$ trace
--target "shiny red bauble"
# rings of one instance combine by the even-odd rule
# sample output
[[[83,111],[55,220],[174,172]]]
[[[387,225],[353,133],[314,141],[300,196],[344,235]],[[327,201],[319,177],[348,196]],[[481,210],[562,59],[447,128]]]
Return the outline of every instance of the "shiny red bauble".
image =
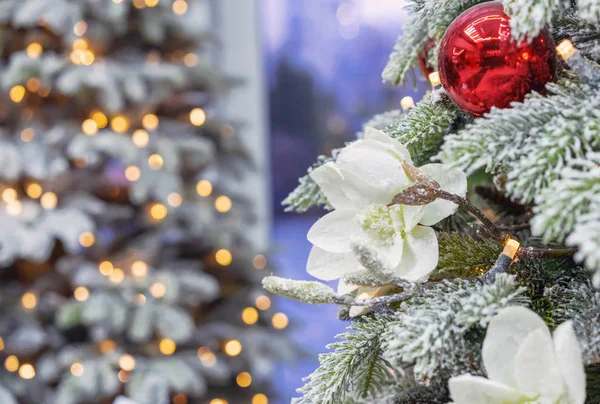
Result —
[[[545,29],[529,43],[525,42],[517,43],[511,39],[510,19],[504,12],[502,4],[498,2],[486,2],[473,7],[461,14],[448,28],[441,42],[438,59],[441,82],[449,96],[463,111],[480,117],[493,107],[504,108],[516,101],[523,101],[526,95],[533,90],[545,94],[545,85],[555,78],[557,65],[555,45],[549,31]]]

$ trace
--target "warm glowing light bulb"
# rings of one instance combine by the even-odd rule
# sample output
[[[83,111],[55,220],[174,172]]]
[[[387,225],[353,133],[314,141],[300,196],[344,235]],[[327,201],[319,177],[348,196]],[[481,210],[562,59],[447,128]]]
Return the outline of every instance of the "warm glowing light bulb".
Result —
[[[164,284],[159,282],[154,282],[150,287],[150,292],[154,298],[160,298],[164,296],[166,292],[166,288]]]
[[[141,306],[145,305],[146,301],[147,300],[145,295],[141,294],[137,294],[136,297],[136,302]]]
[[[282,329],[286,328],[289,322],[289,320],[287,316],[283,313],[276,313],[272,318],[272,323],[274,328],[278,329]]]
[[[130,379],[130,376],[128,372],[123,370],[120,370],[117,375],[119,381],[123,383],[127,383]]]
[[[206,121],[206,114],[203,109],[199,108],[194,108],[190,113],[190,119],[191,123],[195,126],[202,126]]]
[[[412,97],[408,96],[401,98],[400,104],[404,112],[414,107],[415,105],[414,99]]]
[[[167,199],[169,204],[174,207],[177,207],[181,205],[183,201],[182,197],[179,193],[175,192],[168,194],[168,199]]]
[[[120,357],[119,361],[119,365],[122,369],[126,371],[130,371],[134,369],[135,367],[135,360],[132,355],[126,354],[125,354]]]
[[[211,367],[215,365],[216,363],[216,355],[207,347],[201,347],[200,349],[199,347],[197,354],[199,358],[203,365],[207,367]]]
[[[430,74],[428,78],[433,87],[438,86],[442,83],[441,82],[439,72],[434,72]]]
[[[146,6],[151,7],[155,7],[159,2],[159,0],[145,0],[145,2]]]
[[[40,202],[43,208],[49,210],[50,210],[54,209],[57,205],[57,197],[55,193],[51,192],[45,192],[41,197]]]
[[[101,353],[106,354],[114,351],[116,347],[116,342],[108,339],[103,341],[99,344],[99,348],[101,352]]]
[[[76,362],[71,365],[70,370],[72,375],[77,377],[81,376],[84,372],[84,368],[82,364],[78,362]]]
[[[123,133],[127,131],[129,127],[129,122],[127,118],[121,115],[116,115],[118,116],[113,117],[111,121],[111,126],[112,130],[118,133]]]
[[[39,90],[41,83],[39,79],[35,77],[34,77],[27,79],[26,86],[27,90],[28,90],[31,92],[36,92]]]
[[[5,347],[4,340],[3,341],[2,337],[0,337],[0,351],[3,351]]]
[[[25,95],[25,89],[22,85],[19,85],[12,87],[9,92],[10,97],[13,102],[17,103],[21,102]]]
[[[232,256],[231,252],[226,249],[219,249],[215,254],[215,258],[218,264],[222,266],[226,266],[230,264],[232,261]]]
[[[572,57],[573,56],[574,56],[577,51],[573,44],[570,40],[566,39],[565,39],[556,47],[557,53],[566,61]]]
[[[225,344],[224,349],[225,353],[230,356],[235,357],[233,356],[238,356],[242,351],[242,344],[237,340],[230,340]]]
[[[188,401],[186,396],[182,393],[177,393],[173,398],[173,404],[187,404]]]
[[[16,216],[20,214],[22,210],[22,206],[20,201],[12,201],[7,204],[6,209],[7,213],[12,216]]]
[[[104,261],[99,264],[99,270],[102,275],[107,276],[108,276],[113,272],[114,268],[112,263],[108,261]]]
[[[80,244],[84,247],[90,247],[94,244],[95,240],[95,237],[93,233],[89,232],[84,232],[79,236],[79,240]]]
[[[236,380],[237,384],[241,387],[244,388],[250,386],[252,381],[251,375],[247,372],[242,372],[237,375]]]
[[[148,267],[146,263],[142,261],[135,261],[131,266],[131,272],[134,277],[138,278],[142,278],[146,277],[147,273],[147,269]]]
[[[5,360],[4,364],[6,369],[10,372],[14,372],[18,370],[19,369],[20,363],[17,357],[13,355],[9,355]]]
[[[72,45],[72,49],[77,50],[87,50],[88,48],[88,44],[86,40],[82,38],[78,38],[74,40]]]
[[[210,401],[209,404],[228,404],[228,402],[224,399],[219,398],[215,398]]]
[[[259,316],[258,312],[255,308],[251,307],[248,307],[243,310],[242,314],[242,318],[243,322],[249,325],[255,324],[258,320]]]
[[[26,51],[27,55],[31,58],[36,58],[42,53],[43,49],[42,45],[36,42],[32,42],[34,43],[31,43],[27,46]]]
[[[157,116],[154,114],[146,114],[142,119],[142,124],[146,129],[151,130],[156,129],[159,124],[159,120]]]
[[[86,287],[80,286],[81,287],[77,287],[74,291],[74,295],[75,299],[81,302],[85,301],[88,299],[89,295],[89,291]]]
[[[82,130],[86,135],[91,136],[95,135],[98,131],[98,126],[97,122],[92,119],[86,119],[82,124]]]
[[[150,214],[152,218],[156,220],[160,220],[164,219],[167,215],[168,211],[166,207],[162,204],[158,203],[154,203],[151,207],[150,210]]]
[[[228,212],[232,207],[232,202],[231,200],[228,196],[222,195],[218,197],[217,197],[215,201],[215,207],[219,212],[224,213]]]
[[[33,199],[38,199],[41,195],[43,191],[41,186],[39,184],[35,183],[29,183],[26,188],[26,192],[29,197]]]
[[[126,179],[133,182],[138,180],[141,176],[141,172],[139,168],[135,166],[128,166],[125,171],[125,175]]]
[[[175,352],[176,348],[176,345],[174,341],[168,338],[164,338],[160,341],[159,345],[159,349],[162,354],[167,355],[171,355]]]
[[[256,307],[260,310],[268,310],[271,306],[271,302],[270,298],[264,295],[262,295],[257,297],[255,301]]]
[[[90,115],[91,119],[93,119],[96,123],[98,127],[98,128],[102,128],[106,127],[108,123],[108,119],[106,115],[100,111],[93,111]]]
[[[86,22],[84,21],[78,21],[74,26],[73,30],[76,36],[83,36],[87,30],[88,26]]]
[[[21,299],[22,306],[26,309],[31,310],[35,308],[37,304],[37,296],[32,292],[28,292],[24,293]]]
[[[35,135],[35,130],[32,128],[25,128],[21,133],[21,139],[25,142],[27,142],[32,141]]]
[[[197,65],[198,63],[198,56],[194,53],[189,53],[185,55],[184,60],[184,64],[189,67],[193,67]],[[186,6],[187,8],[187,4],[185,2]]]
[[[158,154],[152,154],[148,159],[148,163],[150,167],[151,168],[155,170],[162,168],[164,162],[163,161],[163,157]]]
[[[267,264],[267,260],[265,256],[261,254],[259,254],[254,257],[252,261],[255,269],[261,270],[265,268]]]
[[[182,15],[186,13],[188,6],[187,2],[183,0],[175,0],[175,1],[172,6],[172,9],[174,13],[178,15]]]
[[[110,282],[117,284],[121,283],[124,279],[125,275],[123,270],[119,268],[114,268],[112,272],[110,273],[109,278]]]
[[[252,404],[268,404],[268,400],[267,396],[261,393],[257,393],[259,394],[255,394],[252,399]]]
[[[83,53],[81,55],[81,63],[85,65],[90,65],[94,62],[95,58],[94,54],[91,51],[87,50],[88,51],[83,51]]]
[[[142,9],[146,7],[145,1],[143,0],[133,0],[133,3],[134,7],[139,8],[137,9]]]
[[[12,188],[6,188],[2,193],[2,199],[6,202],[12,202],[16,201],[18,195],[16,190]]]
[[[148,144],[149,140],[149,136],[147,132],[142,129],[140,129],[135,131],[132,135],[132,140],[135,145],[140,148],[144,147]]]
[[[27,380],[33,379],[35,376],[35,370],[33,366],[33,365],[27,363],[20,366],[19,371],[19,376],[24,379]]]
[[[213,188],[212,184],[207,180],[202,180],[197,183],[196,188],[197,193],[201,196],[204,197],[210,196],[212,194]]]

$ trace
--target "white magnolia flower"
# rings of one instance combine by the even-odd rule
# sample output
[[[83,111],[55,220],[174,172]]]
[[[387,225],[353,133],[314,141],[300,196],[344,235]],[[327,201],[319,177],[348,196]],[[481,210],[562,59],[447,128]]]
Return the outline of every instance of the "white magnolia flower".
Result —
[[[438,260],[438,244],[434,230],[430,226],[456,212],[457,206],[450,201],[438,200],[424,206],[389,205],[397,194],[415,184],[403,167],[404,162],[413,165],[409,152],[403,145],[380,131],[368,127],[363,139],[350,144],[340,152],[335,163],[328,163],[311,172],[311,177],[320,187],[334,209],[314,224],[307,236],[313,247],[307,263],[307,272],[321,280],[335,280],[348,273],[364,269],[351,250],[353,245],[367,246],[393,275],[411,281],[423,280],[436,267]],[[444,191],[465,196],[468,182],[464,173],[439,164],[430,164],[420,167],[421,172],[436,180]],[[348,285],[340,281],[339,293],[348,293]]]
[[[519,404],[523,403],[554,404],[583,404],[586,399],[586,380],[581,351],[570,320],[555,329],[553,339],[544,321],[535,313],[525,307],[508,307],[491,319],[483,345],[483,362],[489,378],[478,377],[467,374],[449,379],[450,397],[458,404]]]

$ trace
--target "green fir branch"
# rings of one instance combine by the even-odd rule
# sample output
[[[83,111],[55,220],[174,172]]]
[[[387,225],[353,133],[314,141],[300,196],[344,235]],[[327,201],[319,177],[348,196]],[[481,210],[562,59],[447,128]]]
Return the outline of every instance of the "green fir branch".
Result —
[[[501,252],[503,247],[491,239],[487,239],[480,241],[476,240],[471,237],[455,233],[438,233],[439,253],[439,261],[436,271],[432,274],[432,278],[436,279],[452,277],[475,277],[480,275],[493,265]]]

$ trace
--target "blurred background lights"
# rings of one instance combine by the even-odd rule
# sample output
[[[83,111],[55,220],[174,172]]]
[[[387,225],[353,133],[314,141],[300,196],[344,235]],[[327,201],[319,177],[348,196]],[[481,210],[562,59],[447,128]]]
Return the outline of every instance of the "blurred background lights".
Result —
[[[164,296],[166,292],[166,288],[164,284],[159,282],[154,282],[150,287],[150,292],[154,298],[160,298]]]
[[[139,168],[135,166],[128,166],[125,171],[125,175],[126,179],[132,182],[137,181],[140,177],[141,176],[141,172]]]
[[[241,387],[245,388],[250,386],[252,381],[251,375],[247,372],[242,372],[237,375],[236,380],[237,384]]]
[[[123,354],[119,359],[119,365],[122,369],[126,371],[130,371],[134,369],[135,367],[135,360],[132,356],[128,354]]]
[[[32,42],[34,43],[31,43],[27,46],[26,51],[27,55],[31,58],[36,58],[41,54],[43,50],[42,45],[36,42]]]
[[[144,130],[142,129],[138,129],[133,133],[132,138],[134,145],[141,148],[146,146],[147,145],[149,141],[149,137],[148,133]]]
[[[265,268],[267,264],[267,260],[265,256],[261,254],[259,254],[254,257],[252,262],[255,269],[257,269],[261,270]]]
[[[90,118],[97,124],[98,128],[103,128],[107,126],[108,124],[108,119],[106,115],[100,111],[94,111],[90,114]]]
[[[174,341],[168,338],[164,338],[160,341],[159,345],[159,349],[162,354],[167,355],[171,355],[175,352],[176,348],[176,345]]]
[[[255,308],[251,307],[248,307],[243,310],[242,314],[242,318],[243,322],[249,325],[255,324],[258,320],[259,316],[258,312]]]
[[[45,192],[41,197],[40,202],[43,208],[49,210],[50,210],[54,209],[57,205],[57,197],[55,193],[51,192]]]
[[[76,362],[71,365],[70,370],[72,375],[77,377],[81,376],[84,372],[84,368],[82,364],[78,362]]]
[[[357,7],[351,3],[343,3],[338,6],[336,13],[336,18],[339,24],[345,26],[355,24],[358,20],[359,15]]]
[[[82,302],[88,299],[89,295],[89,291],[86,287],[80,286],[81,287],[77,287],[74,291],[74,296],[76,300]]]
[[[121,369],[118,373],[117,378],[118,376],[119,381],[123,383],[127,383],[129,381],[130,377],[129,373],[126,371]]]
[[[166,207],[162,204],[158,203],[155,203],[151,205],[150,212],[151,217],[156,220],[160,220],[164,219],[167,215],[168,211]]]
[[[233,356],[238,356],[242,351],[242,344],[237,340],[230,340],[225,344],[224,349],[225,353],[230,356],[235,357]]]
[[[255,394],[252,399],[252,404],[268,404],[268,400],[267,396],[261,393],[257,393],[259,394]]]
[[[256,307],[260,310],[268,310],[271,306],[271,302],[270,298],[264,295],[262,295],[257,297],[255,301]]]
[[[95,135],[98,131],[98,124],[92,119],[86,119],[82,124],[82,130],[86,135],[90,136]]]
[[[18,359],[15,355],[9,355],[5,360],[4,364],[6,369],[10,372],[15,372],[19,369],[20,363]]]
[[[158,154],[152,154],[148,159],[148,163],[150,167],[151,168],[155,170],[162,168],[163,164],[163,157]]]
[[[35,183],[29,183],[26,188],[26,192],[29,197],[33,199],[36,199],[40,197],[42,193],[42,188],[39,184]]]
[[[147,300],[145,295],[141,294],[137,294],[136,297],[136,303],[141,306],[145,305],[145,304]]]
[[[89,232],[85,232],[80,235],[79,240],[80,244],[84,247],[89,247],[93,245],[95,241],[95,237],[93,233]]]
[[[28,380],[34,378],[36,373],[34,368],[33,365],[27,363],[20,366],[19,371],[19,376],[24,379]]]
[[[2,199],[6,202],[12,202],[16,200],[18,195],[16,190],[12,188],[6,188],[2,193]]]
[[[103,341],[99,344],[99,348],[101,353],[106,354],[111,352],[115,350],[116,346],[116,345],[115,341],[108,339]]]
[[[232,261],[232,256],[231,252],[226,249],[219,249],[215,254],[215,258],[218,264],[222,266],[226,266],[230,264]]]
[[[194,108],[190,113],[190,119],[191,123],[195,126],[202,126],[206,121],[206,115],[203,109],[199,108]]]
[[[1,338],[3,337],[0,337],[0,351],[3,351],[5,347],[4,342],[5,341]]]
[[[121,283],[124,279],[125,274],[123,270],[119,268],[114,268],[112,272],[110,273],[109,278],[110,282],[117,284]]]
[[[184,60],[184,64],[189,67],[193,67],[197,65],[198,61],[198,56],[194,53],[189,53],[185,55]]]
[[[127,118],[121,115],[117,115],[111,119],[111,129],[116,132],[118,133],[122,133],[126,132],[129,128],[129,122]]]
[[[207,180],[202,180],[198,182],[196,186],[196,190],[199,195],[203,197],[207,197],[211,195],[213,188],[212,184]]]
[[[188,6],[187,2],[184,0],[175,0],[172,5],[172,9],[174,13],[178,15],[182,15],[186,13]]]
[[[37,304],[37,299],[36,295],[32,292],[27,292],[25,293],[24,293],[21,299],[21,302],[24,308],[30,310],[35,308]]]
[[[225,400],[220,398],[214,398],[208,403],[211,404],[227,404],[229,403]]]
[[[174,207],[177,207],[181,205],[183,201],[182,197],[179,193],[175,192],[169,194],[167,199],[169,204]]]
[[[216,355],[207,347],[200,347],[197,352],[198,357],[203,365],[207,367],[211,367],[215,365],[216,363]]]
[[[88,26],[88,24],[84,21],[79,21],[74,25],[73,32],[78,36],[82,36],[86,33]]]
[[[151,7],[155,7],[159,2],[159,0],[145,0],[145,2],[146,6]]]
[[[414,107],[415,105],[414,99],[410,96],[406,96],[401,99],[400,103],[403,110],[403,111],[407,111]]]
[[[20,214],[22,210],[22,206],[20,201],[12,201],[7,204],[6,209],[7,213],[12,216],[16,216]]]
[[[148,267],[146,263],[138,260],[134,262],[131,266],[131,272],[134,277],[140,278],[144,278],[147,274],[147,269]]]
[[[177,393],[173,398],[173,404],[187,404],[188,400],[186,395],[182,393]]]
[[[29,78],[26,83],[26,88],[31,92],[36,92],[39,90],[41,83],[39,79],[34,77],[30,78]]]
[[[33,128],[25,128],[21,133],[21,139],[26,142],[27,142],[31,141],[34,137],[35,136],[35,132]]]
[[[104,261],[99,264],[99,270],[102,275],[107,276],[108,276],[113,272],[114,268],[112,263],[108,261]]]
[[[157,128],[159,123],[159,121],[158,117],[154,114],[146,114],[142,119],[142,125],[143,125],[145,129],[152,130]]]
[[[15,86],[10,89],[9,94],[10,97],[13,102],[17,103],[21,102],[25,95],[25,89],[23,86],[19,85]]]
[[[272,323],[274,328],[278,329],[282,329],[286,328],[289,322],[288,317],[283,313],[276,313],[272,318]]]
[[[219,212],[224,213],[228,212],[232,207],[232,202],[230,198],[224,195],[220,195],[222,196],[217,197],[215,201],[215,207]]]

